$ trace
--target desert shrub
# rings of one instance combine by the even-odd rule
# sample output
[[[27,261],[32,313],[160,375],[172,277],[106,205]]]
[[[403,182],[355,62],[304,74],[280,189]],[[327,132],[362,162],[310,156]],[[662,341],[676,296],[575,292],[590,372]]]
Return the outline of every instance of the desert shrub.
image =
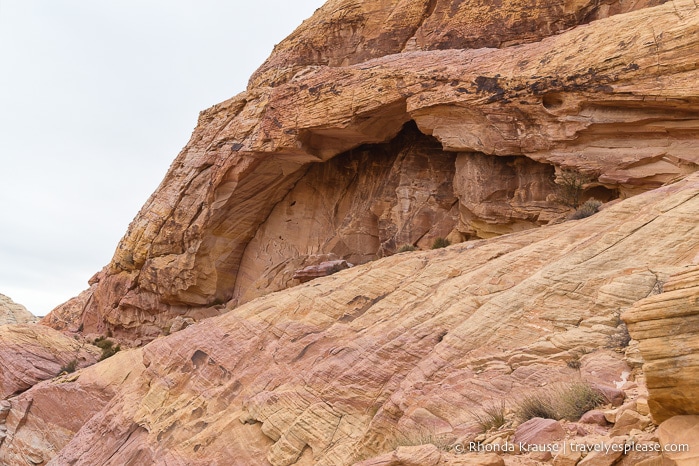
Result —
[[[506,416],[505,402],[502,401],[498,404],[494,404],[484,407],[481,412],[471,413],[472,417],[473,417],[482,433],[488,432],[492,429],[497,429],[505,425],[507,421]]]
[[[598,212],[599,208],[603,203],[593,198],[591,198],[581,205],[569,218],[574,220],[586,218]]]
[[[431,250],[432,249],[437,249],[444,248],[450,245],[450,241],[445,238],[439,237],[434,239]]]
[[[522,422],[535,418],[559,419],[557,410],[553,403],[553,398],[549,392],[542,392],[529,395],[522,399],[518,404],[517,415]]]
[[[397,252],[399,253],[416,251],[417,249],[417,247],[411,244],[405,244],[399,248]]]
[[[581,197],[584,190],[584,186],[592,181],[592,177],[576,170],[565,169],[560,172],[555,181],[556,185],[556,195],[557,201],[566,206],[576,209],[579,207]]]
[[[581,382],[577,382],[571,384],[566,388],[559,392],[560,400],[561,404],[560,409],[560,418],[563,418],[576,421],[584,414],[589,411],[596,408],[605,402],[603,395],[597,390],[589,384]]]
[[[60,368],[59,373],[59,374],[66,373],[72,373],[76,371],[78,362],[75,358]]]
[[[519,402],[517,413],[519,418],[524,421],[537,417],[559,420],[564,418],[575,422],[585,413],[603,404],[605,399],[600,392],[585,382],[576,382],[560,386],[529,395]]]
[[[581,365],[581,362],[579,356],[577,356],[567,361],[567,366],[572,369],[580,369]]]
[[[115,346],[113,341],[110,340],[103,336],[94,339],[93,344],[101,349],[102,353],[99,360],[101,361],[110,357],[120,351],[120,345]]]

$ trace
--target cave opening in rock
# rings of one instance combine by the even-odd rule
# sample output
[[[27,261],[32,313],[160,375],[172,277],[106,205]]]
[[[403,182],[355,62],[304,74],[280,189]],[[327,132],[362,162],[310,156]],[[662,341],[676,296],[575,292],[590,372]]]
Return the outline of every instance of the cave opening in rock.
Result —
[[[261,294],[290,286],[294,270],[328,260],[343,259],[353,264],[365,263],[394,253],[403,245],[414,245],[427,249],[436,237],[447,237],[455,228],[458,218],[458,201],[453,188],[457,153],[444,151],[436,139],[420,132],[415,123],[410,120],[392,140],[381,144],[366,144],[347,151],[327,161],[310,164],[305,173],[284,198],[274,208],[248,245],[242,259],[236,282],[236,298],[246,301]]]

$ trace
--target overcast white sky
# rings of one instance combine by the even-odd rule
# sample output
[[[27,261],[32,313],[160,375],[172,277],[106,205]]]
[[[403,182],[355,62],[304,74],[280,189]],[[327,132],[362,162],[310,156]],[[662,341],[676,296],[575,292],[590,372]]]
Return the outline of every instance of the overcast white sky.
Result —
[[[174,157],[186,143],[196,123],[199,111],[243,91],[252,72],[268,57],[273,47],[323,4],[322,0],[0,0],[0,291],[39,316],[87,288],[87,280],[108,263],[127,226],[162,179]]]

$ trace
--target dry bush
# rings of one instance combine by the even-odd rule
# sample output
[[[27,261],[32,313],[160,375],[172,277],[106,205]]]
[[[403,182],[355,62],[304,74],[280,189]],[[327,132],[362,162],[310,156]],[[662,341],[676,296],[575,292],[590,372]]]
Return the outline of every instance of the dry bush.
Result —
[[[603,404],[604,398],[601,393],[585,382],[576,382],[551,388],[529,395],[519,402],[517,413],[519,418],[523,422],[536,417],[559,420],[564,419],[576,421],[585,413]]]
[[[503,400],[498,404],[492,404],[483,408],[481,412],[470,413],[473,417],[482,433],[488,432],[492,429],[497,429],[505,425],[507,421],[506,416],[506,411],[505,402]]]
[[[444,248],[450,245],[450,241],[447,239],[442,237],[438,237],[437,239],[436,237],[432,245],[431,249],[437,249]]]
[[[580,219],[586,218],[591,216],[598,212],[602,204],[602,202],[595,199],[591,198],[581,205],[574,213],[570,215],[569,219],[575,220]]]

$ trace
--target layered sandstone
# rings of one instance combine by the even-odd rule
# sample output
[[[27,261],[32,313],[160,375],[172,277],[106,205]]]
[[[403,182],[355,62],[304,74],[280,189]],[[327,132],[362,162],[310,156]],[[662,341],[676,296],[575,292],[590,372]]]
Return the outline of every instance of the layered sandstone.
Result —
[[[465,441],[477,435],[473,412],[483,405],[503,400],[512,408],[520,398],[547,385],[580,378],[628,396],[643,379],[626,364],[623,354],[609,349],[623,330],[617,316],[658,290],[660,285],[696,263],[699,252],[699,205],[699,174],[682,181],[620,202],[589,218],[434,250],[393,255],[257,299],[130,352],[123,360],[112,358],[80,372],[75,380],[45,382],[10,400],[9,435],[0,449],[0,458],[8,465],[22,464],[22,447],[47,418],[73,436],[47,436],[39,455],[54,465],[178,464],[187,465],[269,464],[273,465],[310,464],[406,464],[424,457],[435,464],[452,457],[426,445],[411,450],[396,445],[432,443],[421,435]],[[77,389],[98,402],[79,420],[66,427],[60,402],[52,403],[50,416],[38,400],[70,400]],[[632,416],[642,430],[648,406],[640,397],[604,414],[625,429]],[[568,441],[591,435],[594,442],[609,441],[596,426],[562,423]],[[525,456],[505,459],[506,464],[538,464],[536,458]],[[589,455],[586,465],[610,459],[602,455]],[[648,457],[635,456],[621,459],[632,465]],[[481,460],[501,464],[500,459],[483,456]],[[625,442],[631,438],[624,433],[614,441]]]
[[[699,391],[699,336],[697,330],[699,323],[699,255],[689,258],[694,265],[689,265],[671,276],[658,287],[653,295],[637,303],[623,315],[632,337],[639,341],[639,348],[645,361],[643,368],[650,394],[649,405],[654,418],[658,424],[673,416],[699,413],[699,401],[696,396]],[[686,218],[686,222],[696,222],[695,218]],[[687,253],[693,253],[690,248]]]
[[[25,307],[20,304],[16,303],[10,298],[0,293],[0,325],[11,324],[21,324],[34,322],[37,320],[35,316],[28,311]]]
[[[97,361],[99,354],[98,348],[78,341],[50,328],[43,326],[31,324],[22,325],[6,325],[0,326],[0,399],[15,395],[33,386],[40,381],[55,377],[67,366],[72,363],[77,367],[84,367],[93,364]]]
[[[562,6],[544,2],[510,2],[496,7],[486,2],[332,0],[278,47],[252,80],[247,91],[202,113],[191,140],[174,162],[164,180],[129,227],[110,264],[91,281],[91,288],[82,297],[55,310],[44,322],[57,328],[79,329],[149,340],[171,327],[174,318],[216,316],[227,302],[242,304],[252,298],[296,284],[292,272],[329,253],[358,264],[392,253],[402,242],[426,245],[431,237],[447,235],[456,240],[490,237],[546,224],[565,215],[567,208],[556,201],[555,177],[570,169],[590,177],[582,197],[623,198],[652,189],[696,170],[699,108],[696,50],[699,45],[699,16],[695,2],[680,0],[656,6],[648,2],[572,2]]]

